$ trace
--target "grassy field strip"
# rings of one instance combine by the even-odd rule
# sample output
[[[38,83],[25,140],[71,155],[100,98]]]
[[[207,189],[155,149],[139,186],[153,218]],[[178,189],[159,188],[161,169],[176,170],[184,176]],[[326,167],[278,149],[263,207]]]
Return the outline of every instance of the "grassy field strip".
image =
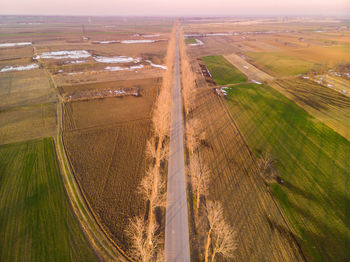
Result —
[[[222,202],[225,209],[225,215],[237,231],[238,248],[232,261],[303,261],[303,257],[297,245],[289,231],[286,223],[271,195],[267,190],[262,178],[256,175],[256,165],[238,129],[233,125],[231,120],[220,100],[209,87],[206,91],[204,87],[196,100],[197,106],[194,113],[206,123],[206,141],[209,146],[202,146],[200,150],[201,160],[208,165],[212,173],[212,177],[210,185],[210,199],[218,199]]]
[[[60,176],[53,138],[36,140],[0,146],[0,171],[1,177],[0,204],[0,227],[2,234],[0,241],[0,261],[6,261],[61,261],[78,261],[82,258],[86,261],[94,261],[98,260],[85,237],[66,197],[65,190]]]
[[[231,87],[226,103],[232,115],[257,157],[260,152],[270,152],[276,160],[275,167],[279,175],[284,181],[283,185],[273,184],[272,189],[294,230],[300,244],[309,261],[343,261],[350,254],[344,251],[350,242],[349,222],[345,221],[349,213],[349,200],[347,190],[350,182],[349,171],[350,143],[331,129],[308,114],[269,86],[245,85]]]
[[[277,80],[270,83],[271,88],[272,87],[305,110],[314,117],[321,121],[350,141],[350,98],[330,88],[318,85],[318,84],[308,80],[296,79],[292,80]]]
[[[202,58],[210,72],[216,84],[221,85],[225,85],[239,83],[247,81],[247,77],[243,74],[235,67],[221,55],[217,55],[219,56],[208,56],[202,57]]]
[[[301,73],[305,73],[311,69],[318,67],[315,63],[308,61],[304,60],[300,58],[289,55],[282,52],[248,52],[244,54],[249,57],[254,65],[266,72],[272,75],[279,76],[283,76],[296,75]]]
[[[90,242],[98,253],[107,261],[132,261],[114,242],[105,231],[103,227],[97,219],[88,203],[83,195],[80,187],[75,179],[72,171],[71,171],[69,162],[65,153],[65,149],[62,140],[62,135],[61,131],[62,125],[62,105],[61,102],[57,108],[58,125],[58,129],[56,141],[56,145],[63,178],[67,193],[77,216]]]

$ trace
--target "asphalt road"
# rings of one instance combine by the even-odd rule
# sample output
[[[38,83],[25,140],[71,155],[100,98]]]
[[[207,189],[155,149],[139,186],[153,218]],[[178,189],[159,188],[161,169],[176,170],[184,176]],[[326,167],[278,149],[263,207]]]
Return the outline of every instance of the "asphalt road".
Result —
[[[189,240],[187,207],[186,186],[184,167],[183,123],[181,90],[180,69],[178,39],[178,32],[176,35],[176,45],[173,82],[172,99],[171,124],[170,131],[170,142],[168,168],[167,193],[166,221],[165,228],[165,259],[170,262],[177,261],[190,261]]]

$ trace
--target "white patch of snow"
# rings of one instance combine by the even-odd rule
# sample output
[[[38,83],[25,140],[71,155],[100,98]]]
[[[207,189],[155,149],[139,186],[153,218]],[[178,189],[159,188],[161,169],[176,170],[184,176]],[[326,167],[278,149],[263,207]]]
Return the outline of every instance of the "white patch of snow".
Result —
[[[82,74],[85,72],[73,72],[69,73],[65,73],[68,75],[73,75]]]
[[[2,43],[0,44],[0,48],[12,47],[19,46],[28,46],[32,45],[32,42],[21,42],[19,43]]]
[[[7,66],[1,69],[0,72],[4,72],[17,71],[25,71],[35,69],[40,67],[36,64],[30,64],[26,66],[19,66],[15,67],[11,66]]]
[[[124,94],[127,93],[123,90],[114,90],[114,93],[117,94]]]
[[[196,43],[192,44],[189,44],[189,46],[197,46],[204,45],[204,44],[201,40],[197,39],[195,39]]]
[[[142,35],[142,37],[158,37],[161,35],[159,34],[152,34],[148,35]]]
[[[131,66],[130,65],[129,70],[141,69],[145,66],[141,64],[141,65],[135,66]]]
[[[66,50],[62,51],[59,51],[45,52],[40,55],[36,56],[35,59],[41,58],[44,59],[72,59],[87,58],[91,56],[91,55],[88,51],[84,50],[64,51]]]
[[[121,43],[126,44],[130,44],[145,43],[152,43],[157,41],[155,40],[124,40],[122,41],[121,42]]]
[[[93,56],[94,60],[101,63],[121,63],[140,62],[140,58],[136,58],[123,56],[105,57],[103,56]]]
[[[80,64],[86,62],[85,60],[73,60],[75,61],[71,61],[68,63],[75,64]]]
[[[141,69],[145,66],[143,65],[142,64],[137,66],[123,67],[118,66],[114,67],[109,67],[109,66],[105,68],[105,70],[110,71],[122,71],[127,70],[132,71],[137,69]]]
[[[127,70],[127,68],[123,67],[115,66],[117,67],[109,67],[109,66],[105,68],[105,70],[110,71],[118,71]]]
[[[120,43],[120,41],[116,40],[110,40],[108,41],[93,41],[93,43],[102,44],[109,44],[116,43]]]
[[[261,82],[254,80],[251,81],[254,83],[259,85],[263,84]]]
[[[166,70],[167,70],[167,66],[159,65],[152,63],[152,61],[148,60],[145,61],[147,62],[153,67],[160,68]]]
[[[183,36],[188,37],[197,37],[204,36],[202,37],[217,36],[226,36],[233,35],[233,33],[204,33],[202,34],[187,34]]]

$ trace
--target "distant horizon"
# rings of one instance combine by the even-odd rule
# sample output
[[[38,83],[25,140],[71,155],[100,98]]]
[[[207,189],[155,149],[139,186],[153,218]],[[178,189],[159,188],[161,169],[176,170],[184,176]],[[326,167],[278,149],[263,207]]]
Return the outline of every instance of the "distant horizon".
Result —
[[[350,17],[350,1],[346,0],[283,0],[279,2],[272,0],[248,0],[244,1],[236,0],[178,0],[174,1],[152,0],[101,0],[97,1],[87,0],[62,0],[55,2],[48,2],[44,0],[0,0],[1,11],[1,15],[66,16],[135,16],[150,17],[154,16],[163,17],[192,17],[196,16],[203,17],[215,17],[220,16],[224,17],[239,16],[269,17],[282,16],[335,16],[337,17],[341,16]]]
[[[272,18],[329,18],[350,19],[350,14],[336,14],[332,15],[312,14],[275,14],[277,15],[271,14],[253,14],[231,15],[209,14],[208,15],[202,14],[198,15],[194,14],[182,15],[162,15],[156,14],[152,15],[132,14],[105,14],[107,15],[101,14],[47,14],[39,13],[35,14],[15,13],[8,14],[0,13],[0,17],[3,16],[11,16],[16,17],[14,16],[37,17],[109,17],[113,18],[122,17],[126,17],[133,18],[131,17],[140,18],[199,18],[197,19],[206,18],[237,18],[241,19],[248,18],[246,19],[253,18],[267,18],[265,19]]]

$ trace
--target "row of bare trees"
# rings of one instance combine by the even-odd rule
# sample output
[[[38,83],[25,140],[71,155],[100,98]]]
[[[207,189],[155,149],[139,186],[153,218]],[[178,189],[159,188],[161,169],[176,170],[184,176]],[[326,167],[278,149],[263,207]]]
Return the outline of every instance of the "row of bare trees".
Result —
[[[157,210],[165,208],[166,202],[166,178],[161,164],[166,160],[168,152],[168,146],[170,122],[171,89],[175,49],[176,31],[174,26],[169,42],[166,60],[168,70],[164,73],[162,86],[154,105],[152,118],[153,136],[147,141],[146,148],[146,152],[147,156],[151,161],[149,168],[139,186],[139,192],[147,203],[149,208],[145,218],[141,217],[135,217],[131,219],[129,225],[126,230],[132,244],[131,253],[132,257],[140,261],[164,261],[163,243],[164,243],[161,230],[161,226],[156,218],[156,214]]]
[[[229,223],[225,219],[222,206],[218,201],[213,201],[205,199],[208,195],[210,182],[210,170],[200,161],[199,150],[201,142],[205,140],[205,131],[201,124],[200,120],[193,117],[193,111],[195,108],[195,101],[196,91],[195,76],[192,70],[189,58],[187,57],[186,48],[183,36],[183,32],[180,29],[180,44],[182,91],[185,111],[186,125],[185,124],[186,143],[188,151],[188,157],[187,172],[191,184],[192,192],[192,196],[195,203],[195,207],[194,214],[196,218],[195,221],[205,221],[205,226],[199,225],[196,226],[198,234],[204,235],[204,241],[201,242],[202,236],[198,236],[199,247],[200,251],[204,257],[204,261],[215,261],[218,253],[225,258],[232,258],[237,247],[235,236],[235,232]]]

